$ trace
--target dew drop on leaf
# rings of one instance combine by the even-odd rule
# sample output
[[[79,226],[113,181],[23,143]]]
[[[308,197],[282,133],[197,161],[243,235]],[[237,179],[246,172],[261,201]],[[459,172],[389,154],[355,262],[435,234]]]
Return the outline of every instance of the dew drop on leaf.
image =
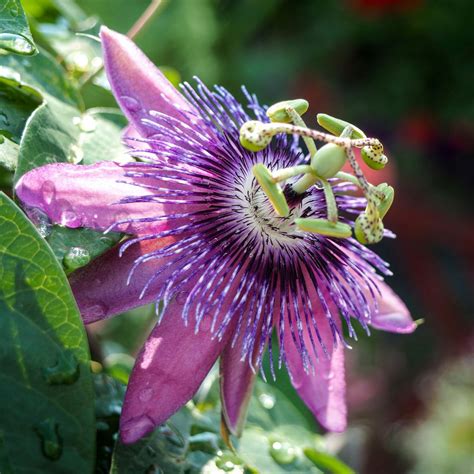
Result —
[[[0,48],[9,51],[21,54],[31,55],[35,53],[36,49],[32,43],[24,37],[18,34],[10,33],[0,33]]]
[[[71,351],[62,351],[56,364],[51,367],[43,368],[42,371],[43,376],[47,383],[51,385],[70,384],[74,383],[79,377],[80,372],[78,360]]]
[[[52,460],[58,460],[62,453],[62,442],[58,432],[58,424],[53,418],[48,418],[34,425],[34,429],[40,438],[41,440],[41,448],[44,456]]]
[[[263,393],[259,395],[258,399],[262,406],[266,409],[272,409],[275,405],[275,401],[276,403],[275,397],[271,394]]]
[[[41,236],[46,239],[51,232],[52,228],[52,224],[47,215],[41,209],[37,208],[27,208],[26,210],[29,217],[36,227]]]
[[[86,264],[90,262],[91,258],[90,254],[88,250],[81,247],[71,247],[66,253],[63,258],[63,263],[65,267],[69,270],[74,270],[86,265]]]
[[[289,464],[293,462],[296,457],[296,453],[295,448],[286,442],[274,441],[270,445],[270,454],[275,461],[280,464]]]

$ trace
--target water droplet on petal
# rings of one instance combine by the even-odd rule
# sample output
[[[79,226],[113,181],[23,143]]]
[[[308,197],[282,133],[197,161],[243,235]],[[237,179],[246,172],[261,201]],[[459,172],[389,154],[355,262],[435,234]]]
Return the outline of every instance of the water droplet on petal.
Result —
[[[270,443],[270,454],[275,461],[280,464],[290,464],[295,460],[296,456],[296,452],[295,448],[286,442],[275,441]]]
[[[275,405],[276,400],[274,395],[265,393],[262,393],[258,398],[262,406],[267,409],[272,409]]]
[[[66,253],[63,258],[63,263],[66,268],[70,270],[74,270],[84,266],[90,262],[91,258],[90,254],[88,250],[81,247],[71,247]]]
[[[60,220],[60,224],[63,226],[71,228],[77,228],[81,226],[82,224],[82,220],[79,215],[78,215],[72,210],[65,210],[61,213]]]
[[[132,97],[126,96],[122,96],[121,99],[123,103],[126,108],[133,112],[135,112],[141,109],[141,105],[140,105],[139,101]]]
[[[105,304],[101,303],[96,303],[85,309],[84,312],[89,318],[100,319],[104,317],[108,310],[108,308]]]
[[[48,418],[37,424],[33,427],[41,440],[41,448],[44,456],[52,460],[58,460],[62,453],[62,442],[58,430],[58,423],[52,418]]]
[[[139,397],[140,401],[145,402],[149,401],[152,398],[153,394],[153,389],[151,388],[145,388],[139,393]]]
[[[153,430],[155,426],[155,424],[151,418],[146,415],[136,417],[132,418],[123,423],[121,427],[122,437],[125,439],[132,439],[136,440],[142,437]]]
[[[21,35],[17,34],[9,33],[0,33],[0,48],[9,51],[16,53],[30,55],[35,54],[36,50],[35,46],[27,39]]]
[[[47,180],[42,184],[41,189],[42,194],[44,199],[44,201],[47,205],[51,204],[54,198],[55,194],[55,186],[53,182],[49,180]]]
[[[334,378],[334,372],[332,371],[329,372],[324,374],[323,378],[326,380],[330,380]]]
[[[52,385],[67,384],[71,384],[78,380],[80,374],[79,363],[74,354],[70,351],[65,351],[60,354],[57,362],[54,366],[45,368],[42,369],[42,374],[48,384]]]

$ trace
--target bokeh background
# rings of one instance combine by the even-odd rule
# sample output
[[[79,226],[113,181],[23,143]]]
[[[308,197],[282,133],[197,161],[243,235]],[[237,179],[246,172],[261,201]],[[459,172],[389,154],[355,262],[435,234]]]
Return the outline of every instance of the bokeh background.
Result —
[[[136,38],[137,44],[176,82],[197,75],[209,84],[220,83],[239,96],[240,84],[257,93],[262,102],[268,104],[288,98],[303,97],[311,102],[306,121],[314,126],[316,112],[324,112],[348,120],[384,142],[391,163],[372,180],[395,182],[397,194],[395,204],[387,217],[387,224],[399,237],[379,245],[377,250],[391,263],[395,275],[389,282],[407,303],[416,319],[423,318],[425,322],[409,337],[376,332],[369,338],[361,332],[347,361],[350,427],[346,435],[333,440],[339,447],[339,456],[359,473],[473,473],[474,427],[473,301],[474,259],[472,204],[474,121],[474,48],[471,0],[333,0],[169,0]],[[149,3],[145,0],[84,0],[55,2],[47,0],[23,0],[35,37],[47,37],[54,53],[79,82],[93,69],[98,46],[89,42],[90,54],[84,54],[87,37],[71,36],[70,31],[94,33],[100,22],[125,34]],[[152,317],[148,309],[121,316],[91,329],[93,351],[97,358],[121,360],[125,365],[140,345],[150,327]],[[115,106],[112,95],[102,86],[100,74],[84,83],[85,106]],[[311,418],[293,393],[284,374],[280,374],[276,383],[302,415]]]

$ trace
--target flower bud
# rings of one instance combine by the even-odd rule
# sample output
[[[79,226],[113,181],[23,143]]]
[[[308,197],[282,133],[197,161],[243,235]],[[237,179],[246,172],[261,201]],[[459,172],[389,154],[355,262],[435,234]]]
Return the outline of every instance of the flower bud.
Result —
[[[380,145],[368,146],[364,146],[361,151],[361,155],[363,160],[371,169],[378,170],[383,169],[387,163],[388,159],[383,153],[383,147],[380,143]]]
[[[355,221],[354,232],[356,239],[361,243],[365,245],[368,244],[373,244],[377,243],[381,241],[383,237],[384,227],[382,220],[378,216],[374,218],[369,217],[367,213],[365,212],[359,215]]]
[[[292,122],[292,118],[288,115],[287,110],[286,112],[287,107],[292,107],[300,116],[304,114],[309,108],[309,104],[306,100],[302,99],[295,99],[293,100],[282,101],[273,105],[267,110],[266,114],[272,122],[277,122],[288,123]]]
[[[277,214],[282,217],[287,217],[289,214],[289,208],[286,199],[280,186],[276,183],[274,181],[270,172],[263,164],[260,163],[253,166],[252,170],[255,177],[266,195],[270,201]]]
[[[357,127],[343,120],[333,117],[329,115],[321,113],[317,115],[317,120],[319,125],[334,135],[339,136],[347,126],[351,126],[353,130],[350,138],[355,139],[359,139],[366,138],[365,133]]]
[[[346,161],[346,152],[344,148],[334,144],[330,143],[321,147],[311,159],[311,166],[314,170],[317,176],[326,179],[332,178],[335,174],[341,170]]]
[[[332,237],[341,238],[347,238],[351,236],[352,232],[351,227],[347,224],[340,222],[332,222],[325,219],[301,218],[295,219],[295,223],[300,230],[319,234]]]
[[[241,126],[240,132],[239,139],[242,146],[247,149],[255,152],[260,151],[267,147],[271,141],[272,137],[270,134],[265,133],[264,126],[265,125],[258,121],[248,121]]]

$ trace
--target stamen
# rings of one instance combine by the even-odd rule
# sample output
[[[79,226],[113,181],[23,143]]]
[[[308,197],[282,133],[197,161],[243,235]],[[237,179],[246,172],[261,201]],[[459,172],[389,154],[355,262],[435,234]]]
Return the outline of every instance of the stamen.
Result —
[[[289,213],[289,208],[286,199],[280,186],[274,180],[269,170],[262,164],[255,164],[252,169],[254,175],[264,192],[267,196],[278,215],[282,217],[288,217]]]
[[[300,230],[319,234],[332,237],[341,238],[347,238],[351,237],[352,233],[351,227],[347,224],[339,222],[331,222],[325,219],[299,218],[295,219],[295,223]]]

